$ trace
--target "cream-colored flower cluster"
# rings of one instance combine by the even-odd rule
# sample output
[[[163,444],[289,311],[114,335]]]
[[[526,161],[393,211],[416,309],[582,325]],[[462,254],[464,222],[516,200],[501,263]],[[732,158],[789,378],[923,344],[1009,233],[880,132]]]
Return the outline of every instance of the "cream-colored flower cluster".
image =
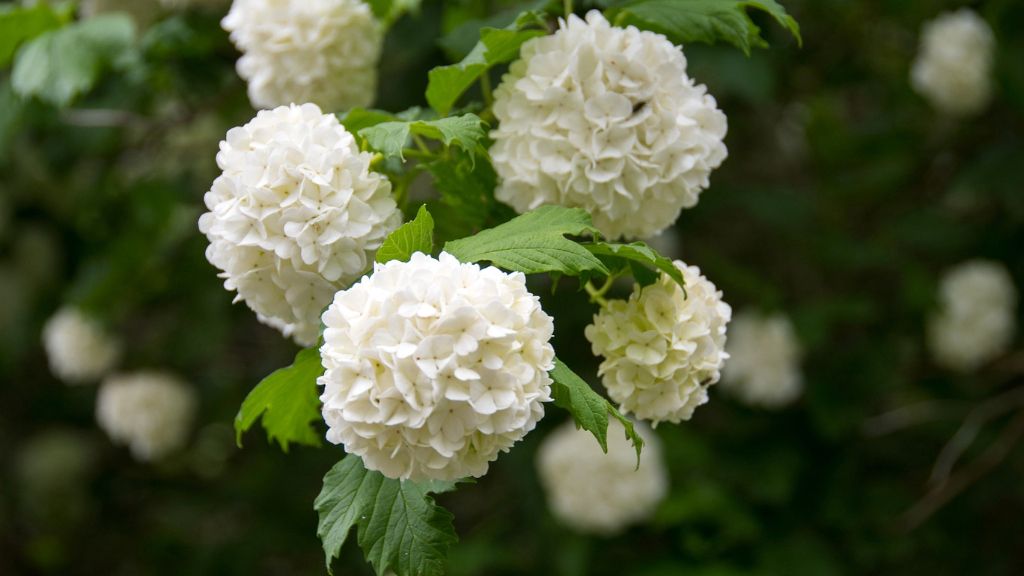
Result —
[[[641,423],[635,427],[645,441],[638,468],[636,454],[632,445],[625,437],[623,424],[612,418],[607,429],[608,453],[604,453],[590,433],[576,428],[573,422],[568,422],[550,434],[541,445],[537,459],[538,471],[552,511],[565,524],[579,531],[609,535],[648,518],[667,494],[668,478],[657,437]]]
[[[119,342],[106,332],[96,320],[73,307],[64,307],[49,319],[43,329],[43,342],[52,373],[67,384],[82,384],[94,382],[102,377],[115,366],[121,355],[121,347]]]
[[[767,316],[753,313],[737,314],[730,325],[728,343],[726,347],[729,357],[724,366],[722,376],[722,388],[747,404],[770,408],[781,407],[794,401],[800,394],[803,388],[803,380],[800,365],[801,349],[792,325],[788,318],[779,314]]]
[[[136,459],[142,461],[157,460],[183,447],[187,441],[197,403],[194,390],[174,376],[157,372],[140,372],[138,373],[110,376],[101,386],[97,400],[96,415],[99,424],[114,442],[127,445]]]
[[[718,381],[723,363],[728,356],[725,352],[726,327],[731,317],[731,309],[715,286],[702,275],[697,267],[676,260],[675,265],[682,272],[686,286],[685,291],[665,273],[655,284],[644,287],[637,285],[628,300],[611,300],[594,317],[594,323],[586,327],[585,334],[595,354],[604,357],[598,371],[610,397],[626,412],[656,423],[667,421],[675,423],[691,418],[695,408],[707,402],[707,388]]]
[[[924,26],[921,37],[919,52],[911,71],[912,86],[930,101],[935,108],[952,115],[963,116],[974,114],[985,108],[991,98],[995,40],[992,30],[986,22],[972,10],[964,8],[954,12],[944,13]]]
[[[1010,275],[1002,264],[985,260],[973,260],[961,264],[946,273],[939,286],[939,309],[930,322],[928,329],[929,342],[933,356],[942,365],[955,370],[970,371],[1006,352],[1012,341],[1016,327],[1016,310],[1018,294]]]
[[[227,290],[233,290],[258,314],[260,320],[275,327],[305,346],[317,341],[320,314],[336,291],[347,286],[369,268],[373,255],[385,237],[401,223],[401,214],[390,194],[392,185],[384,176],[370,170],[371,154],[359,151],[353,136],[342,127],[334,115],[324,114],[313,104],[282,106],[270,111],[261,111],[246,125],[229,131],[216,158],[222,172],[204,198],[209,211],[201,216],[198,227],[210,240],[206,258],[221,271]]]
[[[295,103],[313,103],[333,112],[372,105],[377,85],[377,66],[383,44],[383,29],[366,3],[359,0],[236,0],[221,24],[242,54],[236,66],[240,76],[247,81],[250,100],[255,108],[268,108]]]
[[[710,173],[728,156],[723,140],[727,130],[727,120],[705,88],[687,77],[684,53],[663,36],[631,27],[624,29],[611,26],[599,12],[591,11],[584,20],[571,15],[554,35],[534,38],[522,46],[521,59],[513,63],[495,93],[494,113],[500,124],[491,134],[495,142],[490,152],[501,180],[495,196],[523,213],[546,203],[583,208],[590,212],[597,228],[609,238],[645,238],[656,234],[676,221],[681,210],[695,205],[702,190],[708,187]]]
[[[366,467],[392,478],[448,480],[485,474],[491,461],[533,429],[544,412],[542,403],[549,400],[554,351],[549,342],[553,334],[553,320],[541,309],[538,298],[527,291],[524,275],[460,262],[445,252],[438,259],[416,252],[409,262],[395,261],[375,265],[373,273],[337,296],[322,317],[325,328],[321,356],[326,371],[318,382],[325,387],[321,397],[329,442],[343,444],[347,452],[361,456]]]

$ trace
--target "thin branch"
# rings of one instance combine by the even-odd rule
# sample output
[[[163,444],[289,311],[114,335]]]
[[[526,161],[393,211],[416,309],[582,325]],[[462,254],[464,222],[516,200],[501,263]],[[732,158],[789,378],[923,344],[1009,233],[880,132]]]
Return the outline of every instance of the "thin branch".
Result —
[[[928,484],[934,486],[946,483],[952,470],[963,455],[971,446],[985,424],[998,417],[1011,411],[1024,404],[1024,385],[996,396],[984,402],[972,410],[965,419],[962,425],[944,447],[937,458],[932,470]]]
[[[893,433],[925,422],[946,417],[962,412],[965,407],[963,403],[949,400],[928,400],[901,407],[868,419],[862,425],[862,433],[868,437],[878,437]]]
[[[1024,434],[1024,412],[1019,412],[1003,430],[999,436],[978,459],[940,485],[936,486],[911,508],[901,516],[898,522],[900,528],[906,532],[917,528],[955,497],[996,468],[1008,455]]]

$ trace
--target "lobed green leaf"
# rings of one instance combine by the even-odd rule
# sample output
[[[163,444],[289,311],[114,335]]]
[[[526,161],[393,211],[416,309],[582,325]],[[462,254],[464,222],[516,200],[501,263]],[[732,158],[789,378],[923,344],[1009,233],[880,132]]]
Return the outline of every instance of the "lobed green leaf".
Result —
[[[386,238],[376,254],[376,262],[383,263],[393,260],[408,261],[415,252],[420,252],[430,255],[433,250],[433,238],[434,220],[424,204],[419,209],[415,218],[396,229]]]
[[[324,371],[317,348],[305,348],[298,353],[292,365],[276,370],[261,381],[246,397],[235,419],[236,440],[241,447],[241,437],[262,416],[262,424],[271,442],[276,440],[284,451],[288,452],[289,442],[312,446],[320,446],[320,436],[310,424],[321,418],[319,397],[317,391],[317,379]]]
[[[32,39],[47,31],[58,28],[66,23],[67,17],[55,11],[52,7],[45,3],[29,7],[14,7],[0,11],[0,68],[6,67],[12,60],[18,48],[22,43]]]
[[[520,47],[528,40],[546,34],[546,30],[530,29],[508,29],[482,28],[480,40],[469,54],[460,63],[433,68],[429,73],[426,98],[431,107],[441,115],[447,114],[466,90],[493,66],[511,61],[518,57]]]
[[[417,135],[440,141],[447,146],[455,146],[474,154],[483,148],[482,142],[486,135],[483,121],[473,113],[432,120],[390,121],[379,122],[359,130],[359,135],[365,139],[369,147],[388,157],[404,158],[403,150],[408,142],[411,135]],[[369,117],[363,116],[362,121],[370,121]]]
[[[378,575],[392,570],[399,576],[443,576],[448,548],[457,541],[451,513],[435,503],[430,494],[454,489],[454,482],[413,482],[390,479],[375,471],[367,470],[358,456],[350,455],[341,460],[326,474],[321,492],[313,505],[318,514],[318,535],[321,539],[329,572],[332,560],[338,556],[353,527],[357,528],[359,545]]]
[[[109,65],[124,68],[129,63],[135,36],[135,29],[132,20],[124,14],[104,14],[63,28],[46,32],[25,45],[17,54],[11,79],[15,92],[24,97],[36,97],[59,107],[67,106],[77,96],[90,90],[98,80],[103,69]]]
[[[582,209],[549,205],[541,207],[493,228],[482,231],[471,237],[450,241],[445,244],[444,250],[464,262],[475,262],[488,261],[498,267],[527,274],[553,272],[574,276],[594,272],[607,275],[610,271],[598,258],[580,244],[564,237],[568,235],[597,234],[597,230],[593,227],[590,215]]]
[[[597,440],[603,451],[607,453],[607,432],[609,415],[620,421],[624,426],[627,439],[631,441],[636,451],[638,465],[644,442],[642,438],[636,431],[633,423],[619,412],[609,401],[600,395],[585,381],[560,360],[555,358],[555,367],[550,373],[552,380],[552,394],[555,405],[569,411],[578,427],[591,432]]]
[[[676,267],[671,259],[662,255],[643,242],[635,242],[627,244],[609,243],[601,241],[582,245],[587,249],[607,263],[611,261],[618,261],[629,264],[636,263],[656,270],[668,275],[685,290],[685,281],[681,271]]]
[[[663,34],[676,44],[695,42],[711,44],[722,41],[732,44],[748,55],[752,48],[766,47],[767,43],[761,35],[759,27],[749,18],[748,10],[759,10],[769,15],[780,25],[791,33],[798,43],[802,43],[799,26],[795,19],[787,13],[784,7],[775,0],[629,0],[617,3],[607,13],[608,18],[617,26],[633,25],[639,28]]]

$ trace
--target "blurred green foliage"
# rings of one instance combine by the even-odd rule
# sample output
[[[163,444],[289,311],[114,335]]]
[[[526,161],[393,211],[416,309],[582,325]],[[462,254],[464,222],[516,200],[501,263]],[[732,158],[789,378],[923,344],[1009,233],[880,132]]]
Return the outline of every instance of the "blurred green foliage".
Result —
[[[997,97],[984,115],[961,122],[942,118],[911,90],[907,79],[921,23],[962,3],[942,0],[788,0],[784,6],[801,23],[803,49],[763,15],[754,15],[773,48],[745,55],[731,46],[686,45],[691,74],[714,94],[729,117],[729,160],[712,176],[713,187],[678,222],[684,260],[701,266],[735,308],[778,309],[793,317],[805,350],[806,394],[795,406],[776,413],[747,409],[712,389],[712,399],[688,424],[658,427],[672,478],[672,492],[652,522],[609,541],[572,534],[549,515],[532,465],[537,444],[565,415],[557,410],[477,483],[437,499],[454,514],[460,540],[450,556],[451,575],[523,574],[669,576],[1024,573],[1021,519],[1024,513],[1024,448],[1018,446],[994,469],[913,530],[903,515],[922,498],[935,456],[974,406],[1024,381],[1021,348],[970,376],[936,369],[923,346],[924,327],[941,271],[969,257],[999,259],[1024,287],[1024,6],[1017,0],[973,2],[998,36]],[[0,398],[0,574],[317,574],[324,568],[312,505],[325,472],[342,456],[341,448],[294,448],[287,456],[255,435],[238,451],[231,425],[243,396],[267,374],[289,363],[297,350],[222,289],[195,223],[215,170],[216,145],[228,128],[245,123],[253,114],[233,67],[236,55],[213,13],[172,14],[137,35],[137,58],[126,68],[104,67],[72,107],[61,109],[12,94],[10,71],[0,74]],[[169,368],[201,390],[202,412],[188,451],[158,465],[140,465],[108,442],[93,424],[93,389],[65,387],[50,376],[38,337],[45,318],[67,301],[97,313],[128,345],[124,369]],[[387,38],[377,108],[395,111],[423,104],[428,69],[464,57],[482,26],[507,26],[528,2],[431,2],[397,19]],[[592,380],[595,365],[581,332],[590,317],[571,288],[543,296],[557,320],[556,348],[567,363]],[[58,433],[81,444],[60,474],[74,475],[78,484],[32,480],[49,469],[28,456]],[[339,575],[371,573],[351,541],[334,568]],[[901,428],[875,416],[910,405],[931,407]],[[983,452],[1005,425],[1005,417],[984,427],[967,461]],[[494,174],[467,174],[468,183]]]

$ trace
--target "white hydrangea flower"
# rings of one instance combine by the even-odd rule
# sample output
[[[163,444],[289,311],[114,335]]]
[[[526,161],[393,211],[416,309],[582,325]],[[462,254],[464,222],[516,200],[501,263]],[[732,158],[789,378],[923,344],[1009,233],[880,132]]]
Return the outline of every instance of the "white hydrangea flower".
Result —
[[[140,461],[157,460],[183,447],[187,441],[196,408],[197,401],[193,389],[174,376],[157,372],[139,372],[134,374],[114,375],[105,380],[100,389],[97,400],[96,418],[100,426],[115,443],[127,445],[136,459]]]
[[[592,214],[595,226],[610,238],[647,238],[674,223],[682,209],[696,205],[700,192],[709,186],[709,174],[728,156],[723,140],[727,130],[727,120],[703,85],[697,85],[687,76],[685,55],[664,36],[630,27],[625,29],[612,27],[598,11],[591,11],[585,21],[571,15],[554,35],[535,38],[521,46],[521,59],[513,63],[494,94],[494,113],[500,125],[490,134],[495,141],[490,153],[501,180],[495,196],[523,213],[546,203],[584,208]]]
[[[557,429],[544,439],[537,456],[538,472],[553,514],[568,526],[583,532],[611,535],[650,517],[667,493],[668,480],[658,439],[646,426],[638,423],[635,428],[645,441],[638,469],[635,449],[625,437],[623,424],[610,418],[607,432],[608,454],[603,452],[591,433],[579,429],[570,421]]]
[[[780,314],[767,316],[749,312],[737,314],[730,325],[727,349],[729,357],[723,369],[722,387],[747,404],[771,408],[780,407],[793,401],[802,393],[803,383],[800,365],[801,349],[793,327],[788,318]]]
[[[961,264],[947,272],[941,281],[939,289],[939,309],[930,321],[928,333],[932,354],[939,363],[949,368],[962,371],[971,371],[1007,351],[1013,339],[1016,321],[1017,292],[1010,274],[1001,263],[983,260],[973,260]]]
[[[980,112],[988,103],[991,97],[995,39],[992,31],[988,24],[972,10],[963,8],[955,12],[944,13],[924,26],[921,37],[919,52],[911,70],[911,82],[916,91],[928,99],[935,108],[950,115],[965,116]]]
[[[46,351],[51,372],[67,384],[81,384],[93,382],[104,376],[119,360],[121,352],[120,343],[110,336],[96,320],[73,307],[65,307],[60,310],[46,322],[42,335],[43,344]]]
[[[322,318],[326,327],[321,355],[326,372],[318,381],[323,387],[323,416],[329,427],[327,439],[362,457],[366,467],[392,478],[448,480],[485,474],[491,461],[532,430],[544,412],[542,403],[550,400],[550,371],[553,367],[553,320],[540,308],[539,299],[527,291],[524,274],[460,263],[446,252],[437,259],[416,252],[409,262],[394,261],[376,265],[372,274],[345,291],[339,292]]]
[[[611,300],[594,317],[594,323],[586,327],[585,336],[591,342],[593,353],[604,358],[599,367],[599,373],[611,399],[620,405],[622,410],[657,424],[662,421],[676,422],[691,419],[694,409],[708,401],[707,388],[718,381],[722,364],[728,356],[725,352],[726,327],[731,317],[731,309],[715,286],[702,275],[698,267],[675,261],[675,265],[683,274],[686,286],[685,293],[674,280],[663,274],[657,282],[645,287],[636,286],[628,300]]]
[[[204,198],[209,212],[202,215],[198,227],[210,239],[206,258],[222,272],[226,289],[235,291],[257,313],[261,321],[274,326],[303,345],[312,345],[318,337],[320,313],[336,291],[350,284],[366,270],[383,239],[401,223],[401,214],[390,194],[391,184],[385,177],[370,170],[371,154],[359,151],[353,136],[345,130],[334,115],[323,114],[315,104],[285,106],[259,113],[247,125],[229,131],[216,158],[222,172]]]
[[[383,27],[374,17],[369,6],[360,0],[235,0],[222,24],[236,47],[243,53],[236,66],[240,76],[248,82],[248,93],[254,108],[268,108],[293,103],[312,102],[327,110],[338,111],[371,105],[375,96],[377,81],[377,66],[383,43]]]

